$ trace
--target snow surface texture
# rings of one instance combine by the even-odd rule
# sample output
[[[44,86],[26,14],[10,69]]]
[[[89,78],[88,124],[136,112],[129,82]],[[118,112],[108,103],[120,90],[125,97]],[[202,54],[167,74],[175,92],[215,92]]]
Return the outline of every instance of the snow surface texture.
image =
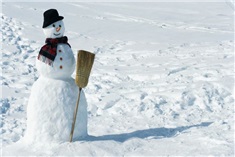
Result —
[[[3,11],[1,18],[1,29],[3,45],[1,66],[3,74],[1,78],[2,86],[1,110],[2,114],[1,131],[3,148],[2,149],[3,155],[76,155],[101,156],[105,155],[116,156],[141,155],[139,156],[195,155],[234,156],[234,38],[234,32],[233,9],[226,3],[78,3],[2,3]],[[41,30],[42,22],[42,13],[49,7],[58,9],[60,14],[65,17],[64,22],[67,30],[64,34],[68,37],[74,53],[80,49],[96,52],[96,58],[88,86],[84,90],[88,103],[88,130],[89,136],[85,139],[71,143],[67,142],[50,144],[42,143],[36,143],[30,146],[25,144],[20,140],[25,133],[26,127],[26,109],[32,85],[39,77],[34,63],[40,47],[44,42],[45,38]]]
[[[27,126],[26,133],[24,139],[26,142],[31,143],[41,142],[45,143],[54,142],[67,142],[70,136],[71,127],[73,120],[73,114],[75,107],[76,102],[78,95],[78,88],[75,83],[74,79],[70,78],[62,80],[60,79],[52,79],[44,77],[40,77],[33,85],[30,96],[27,109]],[[85,96],[82,91],[80,98],[81,97],[79,104],[78,113],[74,133],[74,138],[76,139],[81,138],[87,135],[87,106]]]

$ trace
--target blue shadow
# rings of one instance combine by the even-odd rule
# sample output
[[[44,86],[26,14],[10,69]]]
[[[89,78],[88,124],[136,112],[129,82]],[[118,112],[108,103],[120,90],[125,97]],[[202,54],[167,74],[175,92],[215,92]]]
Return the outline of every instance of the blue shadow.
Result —
[[[202,123],[197,125],[185,126],[174,128],[155,128],[143,130],[140,130],[128,133],[117,134],[98,136],[92,136],[90,135],[83,139],[82,140],[83,141],[104,141],[111,140],[119,142],[124,142],[132,138],[137,138],[144,139],[150,137],[153,139],[157,139],[168,138],[176,136],[185,131],[191,128],[196,127],[208,127],[213,122],[204,122]],[[81,141],[81,139],[79,140]]]

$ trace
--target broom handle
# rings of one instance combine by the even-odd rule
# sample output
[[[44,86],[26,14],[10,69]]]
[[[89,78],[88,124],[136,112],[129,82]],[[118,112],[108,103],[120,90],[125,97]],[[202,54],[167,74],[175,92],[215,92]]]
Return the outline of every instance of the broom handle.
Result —
[[[71,143],[73,139],[73,135],[76,121],[77,112],[79,104],[80,96],[80,95],[82,88],[79,87],[78,99],[77,100],[76,107],[74,111],[73,121],[70,135],[70,141]]]

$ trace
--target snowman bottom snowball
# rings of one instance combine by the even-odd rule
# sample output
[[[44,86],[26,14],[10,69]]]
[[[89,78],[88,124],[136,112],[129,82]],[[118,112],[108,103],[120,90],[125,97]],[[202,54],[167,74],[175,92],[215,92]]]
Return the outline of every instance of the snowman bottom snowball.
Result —
[[[78,97],[78,88],[76,87],[74,79],[68,79],[67,81],[50,79],[40,77],[33,85],[27,108],[27,128],[25,136],[25,140],[32,143],[35,142],[68,142],[69,140],[70,133],[73,120],[73,114],[76,101]],[[87,104],[85,95],[82,90],[80,97],[78,112],[76,120],[76,126],[74,132],[74,139],[76,140],[87,136]]]

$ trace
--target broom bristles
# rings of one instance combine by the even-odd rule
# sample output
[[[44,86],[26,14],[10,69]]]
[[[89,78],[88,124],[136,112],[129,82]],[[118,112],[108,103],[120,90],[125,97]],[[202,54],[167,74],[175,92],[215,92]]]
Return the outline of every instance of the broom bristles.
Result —
[[[87,86],[89,77],[90,75],[91,70],[94,60],[95,56],[96,55],[92,53],[87,51],[81,50],[79,50],[77,56],[77,60],[76,73],[76,77],[75,81],[78,87],[83,88]]]

